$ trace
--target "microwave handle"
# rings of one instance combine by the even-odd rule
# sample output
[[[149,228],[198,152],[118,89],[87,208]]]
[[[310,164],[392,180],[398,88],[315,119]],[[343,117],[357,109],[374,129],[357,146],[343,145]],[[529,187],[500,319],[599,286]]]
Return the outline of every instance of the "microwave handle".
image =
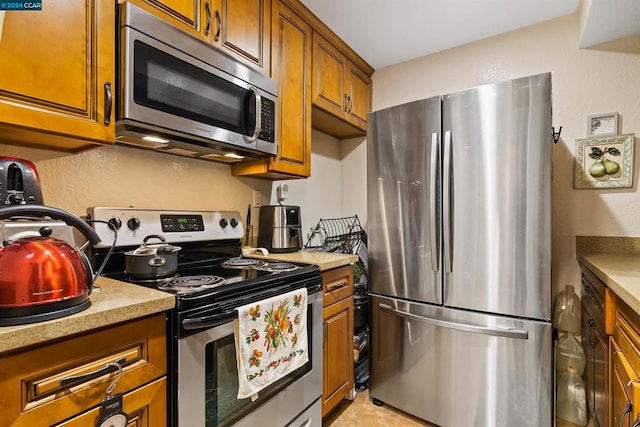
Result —
[[[254,93],[255,97],[255,107],[256,113],[255,128],[253,134],[250,139],[251,142],[255,142],[257,139],[261,131],[261,116],[262,112],[261,107],[261,96],[256,88],[252,86],[248,89]]]

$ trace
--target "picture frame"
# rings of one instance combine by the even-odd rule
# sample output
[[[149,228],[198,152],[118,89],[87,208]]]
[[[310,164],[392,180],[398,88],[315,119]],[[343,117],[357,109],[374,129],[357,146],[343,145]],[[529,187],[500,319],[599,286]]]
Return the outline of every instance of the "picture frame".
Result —
[[[632,187],[633,183],[634,133],[618,135],[576,139],[576,149],[574,157],[574,189],[612,188],[625,188]]]
[[[618,112],[610,113],[588,116],[587,131],[587,136],[601,136],[618,135]]]

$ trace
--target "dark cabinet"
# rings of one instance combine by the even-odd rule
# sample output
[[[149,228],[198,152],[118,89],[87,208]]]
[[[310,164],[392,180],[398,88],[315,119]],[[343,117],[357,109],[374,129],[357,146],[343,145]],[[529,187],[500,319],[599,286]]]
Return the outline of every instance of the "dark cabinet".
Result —
[[[589,416],[594,426],[607,427],[607,418],[608,342],[605,330],[605,300],[606,286],[588,270],[583,269],[582,282],[582,337],[586,360],[584,377],[586,385],[587,401]]]

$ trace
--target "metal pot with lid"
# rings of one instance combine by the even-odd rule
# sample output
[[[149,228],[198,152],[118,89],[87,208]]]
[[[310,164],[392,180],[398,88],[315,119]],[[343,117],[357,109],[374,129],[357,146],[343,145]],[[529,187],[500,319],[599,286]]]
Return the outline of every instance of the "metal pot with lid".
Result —
[[[51,227],[42,226],[38,232],[20,233],[2,242],[0,249],[0,326],[23,324],[58,318],[84,310],[91,305],[89,298],[94,281],[93,273],[87,257],[77,248],[64,240],[51,237]],[[92,228],[80,218],[59,209],[46,206],[32,205],[20,205],[0,208],[0,220],[18,219],[35,220],[46,217],[62,221],[78,230],[95,246],[102,241]]]
[[[125,270],[128,275],[132,277],[141,279],[154,278],[161,278],[168,277],[176,273],[178,266],[178,253],[181,249],[181,247],[168,244],[163,236],[153,234],[145,237],[141,246],[131,251],[125,252]],[[156,244],[147,244],[152,239],[157,239],[162,243]]]

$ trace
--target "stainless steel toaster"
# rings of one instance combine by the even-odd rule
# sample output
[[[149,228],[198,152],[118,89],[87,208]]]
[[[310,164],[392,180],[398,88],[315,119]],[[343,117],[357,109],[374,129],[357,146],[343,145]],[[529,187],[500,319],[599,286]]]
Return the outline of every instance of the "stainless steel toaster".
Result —
[[[302,246],[301,216],[300,214],[300,206],[270,205],[260,207],[259,216],[259,225],[258,246],[263,247],[272,252],[294,252],[300,250]]]

